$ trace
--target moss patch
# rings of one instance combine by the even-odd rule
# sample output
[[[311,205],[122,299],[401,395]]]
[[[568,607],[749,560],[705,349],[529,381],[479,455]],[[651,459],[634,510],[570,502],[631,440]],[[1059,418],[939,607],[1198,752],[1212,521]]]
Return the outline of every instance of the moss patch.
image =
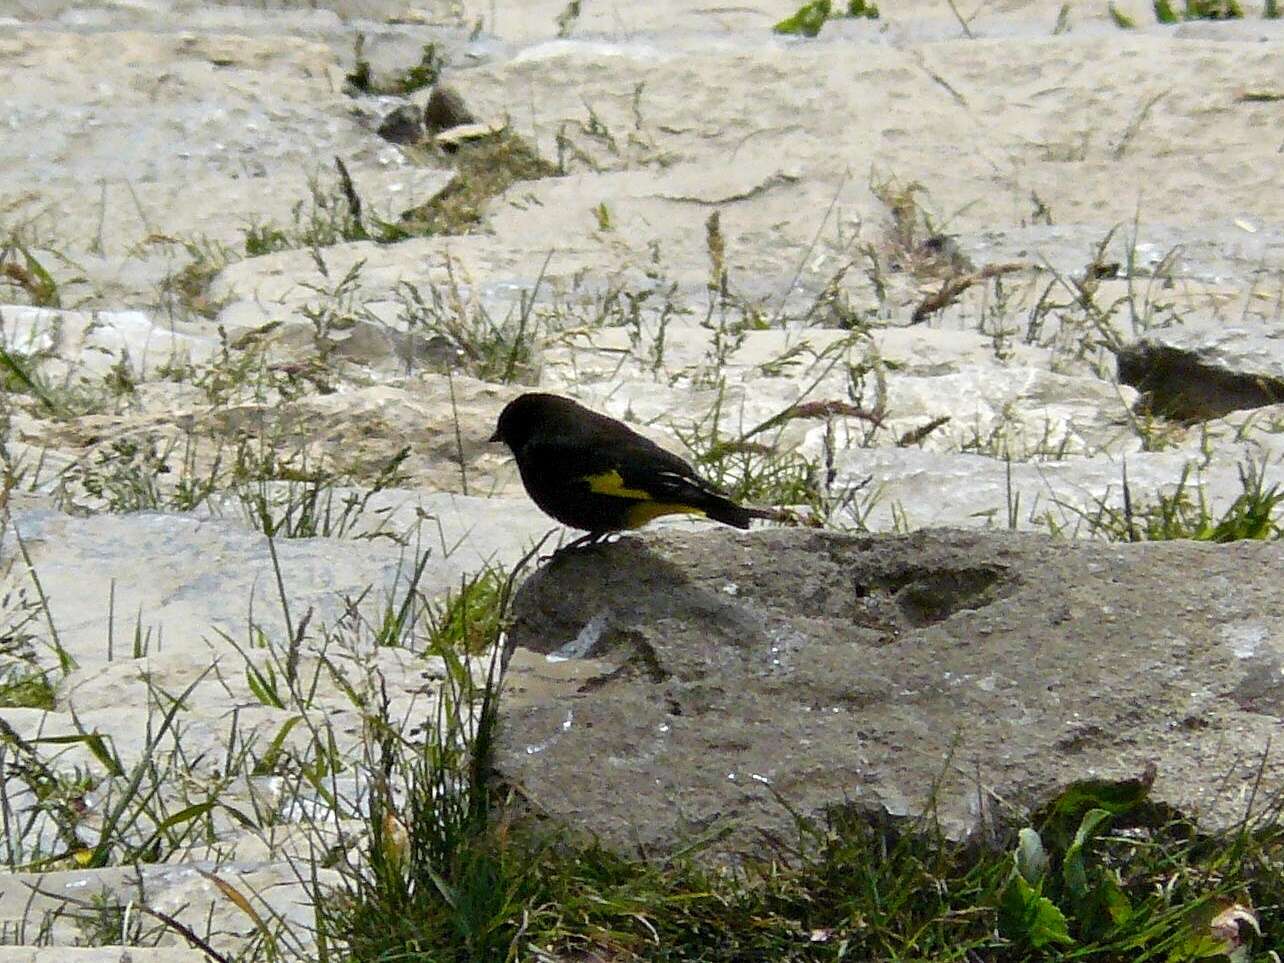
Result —
[[[428,202],[403,214],[398,228],[407,236],[438,234],[470,234],[482,220],[487,202],[519,181],[535,180],[556,175],[558,171],[553,164],[543,159],[526,139],[506,128],[495,134],[460,144],[454,154],[455,178],[447,188]]]

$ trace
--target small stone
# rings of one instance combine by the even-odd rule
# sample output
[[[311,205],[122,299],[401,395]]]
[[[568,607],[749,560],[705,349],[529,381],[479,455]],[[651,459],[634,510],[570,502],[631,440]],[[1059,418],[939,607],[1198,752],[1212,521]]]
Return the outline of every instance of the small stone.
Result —
[[[417,108],[411,104],[405,104],[397,108],[385,116],[378,129],[379,136],[393,143],[404,144],[413,144],[423,139],[425,132],[424,125]]]

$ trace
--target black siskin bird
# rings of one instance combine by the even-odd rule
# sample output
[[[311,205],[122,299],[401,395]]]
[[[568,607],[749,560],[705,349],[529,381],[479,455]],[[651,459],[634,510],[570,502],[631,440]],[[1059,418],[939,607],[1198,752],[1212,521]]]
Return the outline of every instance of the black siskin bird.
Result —
[[[665,514],[688,514],[702,516],[746,530],[752,518],[774,518],[776,513],[739,506],[698,476],[686,460],[672,454],[619,421],[590,410],[568,398],[542,393],[527,393],[510,402],[501,413],[492,442],[504,442],[514,454],[526,491],[543,511],[561,523],[589,533],[571,545],[599,541],[609,533],[640,526]]]

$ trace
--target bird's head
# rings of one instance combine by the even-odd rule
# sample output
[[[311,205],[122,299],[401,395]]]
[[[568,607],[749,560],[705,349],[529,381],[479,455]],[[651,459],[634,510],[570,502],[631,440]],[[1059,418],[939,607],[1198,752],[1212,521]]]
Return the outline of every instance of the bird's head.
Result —
[[[509,403],[500,414],[496,429],[490,438],[489,442],[503,442],[514,452],[521,448],[541,427],[569,410],[580,407],[573,401],[559,396],[542,393],[528,393],[520,396]]]

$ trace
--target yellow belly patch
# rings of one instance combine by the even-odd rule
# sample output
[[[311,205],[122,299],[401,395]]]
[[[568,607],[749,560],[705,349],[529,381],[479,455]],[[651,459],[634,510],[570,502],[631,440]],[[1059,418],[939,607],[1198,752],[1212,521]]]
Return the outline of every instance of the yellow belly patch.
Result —
[[[638,527],[653,519],[664,515],[680,513],[701,516],[707,514],[703,510],[679,503],[650,501],[646,501],[635,505],[628,509],[626,516],[627,527],[634,528]]]
[[[590,490],[595,493],[624,498],[651,501],[654,497],[644,490],[626,487],[621,475],[615,469],[586,477]]]

